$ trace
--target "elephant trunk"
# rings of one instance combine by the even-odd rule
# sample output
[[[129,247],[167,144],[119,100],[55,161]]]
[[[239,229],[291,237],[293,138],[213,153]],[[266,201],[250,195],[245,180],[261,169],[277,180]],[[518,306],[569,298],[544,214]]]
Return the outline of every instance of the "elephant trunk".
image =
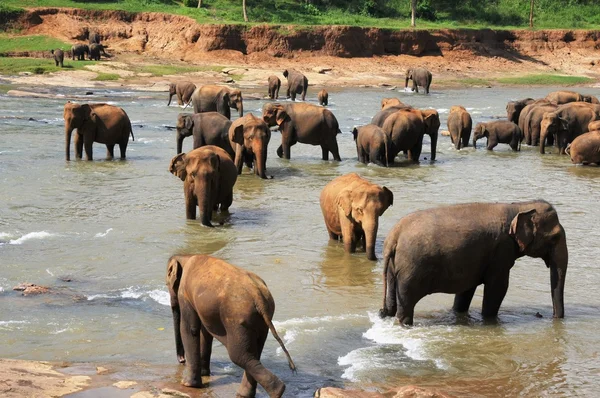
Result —
[[[174,325],[175,339],[177,358],[179,363],[185,363],[185,354],[184,347],[182,341],[180,326],[181,314],[180,309],[178,304],[173,305],[173,302],[171,306],[172,312]]]
[[[404,88],[406,89],[408,85],[409,77],[407,76],[405,80],[405,86]]]
[[[551,293],[553,305],[553,318],[564,318],[564,289],[568,260],[568,251],[566,241],[566,237],[563,228],[560,240],[558,242],[554,247],[545,261],[550,270],[551,289]]]
[[[177,132],[176,138],[177,144],[177,154],[183,153],[182,152],[182,147],[185,136],[178,131]]]
[[[365,248],[368,260],[377,260],[375,253],[375,245],[378,227],[378,220],[376,215],[375,220],[371,222],[365,223],[362,225],[365,237]]]
[[[431,160],[435,160],[436,158],[437,144],[438,136],[438,132],[436,129],[436,131],[430,134],[431,146]]]
[[[71,127],[69,123],[66,123],[65,128],[65,146],[66,160],[69,161],[70,159],[70,146],[72,134],[74,128]]]
[[[213,209],[213,202],[212,198],[216,193],[214,189],[211,176],[205,175],[202,179],[205,181],[198,181],[198,178],[196,178],[195,185],[196,194],[200,215],[201,224],[208,227],[213,227],[211,221]]]
[[[267,151],[267,145],[264,145],[264,147],[254,151],[255,158],[255,162],[254,166],[256,169],[256,173],[263,179],[267,179],[266,171]]]
[[[546,138],[548,134],[548,128],[542,128],[540,132],[540,153],[544,155],[545,151]]]
[[[243,115],[243,102],[240,100],[237,108],[239,113],[239,117],[242,117]]]
[[[171,101],[174,94],[175,93],[169,93],[169,98],[167,106],[170,106]],[[179,151],[178,153],[180,153]]]
[[[473,147],[476,148],[476,144],[477,138],[475,135],[473,138],[472,144],[473,142]]]

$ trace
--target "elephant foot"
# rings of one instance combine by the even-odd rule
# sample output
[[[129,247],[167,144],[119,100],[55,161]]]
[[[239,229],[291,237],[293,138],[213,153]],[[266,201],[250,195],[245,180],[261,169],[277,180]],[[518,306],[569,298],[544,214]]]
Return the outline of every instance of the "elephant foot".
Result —
[[[380,308],[378,314],[381,319],[382,317],[382,319],[390,316],[385,308],[382,308],[381,310]]]
[[[185,356],[183,355],[178,355],[177,358],[178,358],[178,362],[182,364],[186,362]]]
[[[211,375],[210,370],[209,368],[203,368],[205,369],[201,369],[201,376],[209,376]]]
[[[188,377],[190,376],[186,377],[182,380],[182,385],[187,387],[198,388],[202,388],[203,386],[201,376],[195,377]]]

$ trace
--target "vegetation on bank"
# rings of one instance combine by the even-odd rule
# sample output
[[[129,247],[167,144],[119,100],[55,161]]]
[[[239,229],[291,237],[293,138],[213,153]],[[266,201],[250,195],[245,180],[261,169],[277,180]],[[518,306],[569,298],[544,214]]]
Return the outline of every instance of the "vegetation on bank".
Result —
[[[22,72],[27,72],[35,74],[41,74],[69,70],[79,70],[83,69],[88,65],[92,65],[96,63],[95,61],[73,61],[65,59],[63,68],[57,67],[53,59],[49,58],[28,58],[6,57],[0,57],[0,75],[16,75]]]
[[[472,86],[484,86],[505,85],[544,86],[542,85],[553,86],[568,86],[579,85],[594,82],[593,78],[582,76],[574,76],[551,74],[536,74],[534,75],[529,75],[514,77],[488,78],[466,78],[454,80],[449,80],[448,83],[454,85],[454,84]]]
[[[406,28],[410,26],[410,0],[247,0],[248,17],[251,23],[310,25],[341,25],[370,26],[386,28]],[[528,28],[530,0],[417,0],[417,28]],[[133,12],[160,12],[190,16],[201,23],[243,23],[242,0],[202,0],[202,9],[195,8],[196,0],[3,0],[0,6],[0,24],[4,16],[18,8],[41,7],[71,7],[87,9],[123,10]],[[600,2],[596,0],[536,0],[534,10],[535,29],[561,28],[566,29],[596,29],[600,27]]]
[[[65,50],[71,49],[71,45],[55,38],[41,35],[20,36],[16,36],[5,34],[0,34],[0,55],[12,52],[23,52],[27,51],[31,52],[36,51],[48,51],[59,48]]]

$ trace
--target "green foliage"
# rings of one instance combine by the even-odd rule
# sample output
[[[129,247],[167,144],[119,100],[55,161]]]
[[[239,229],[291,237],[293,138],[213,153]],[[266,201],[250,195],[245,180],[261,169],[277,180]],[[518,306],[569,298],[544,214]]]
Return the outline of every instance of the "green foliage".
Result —
[[[0,54],[5,54],[11,52],[36,51],[46,51],[50,52],[50,50],[59,48],[65,50],[70,49],[71,45],[60,40],[51,37],[39,35],[27,36],[13,36],[5,34],[0,34]]]
[[[100,72],[96,77],[91,80],[98,81],[114,81],[119,79],[120,77],[120,75],[115,73],[106,73]]]
[[[549,75],[548,74],[541,74],[537,75],[531,75],[519,77],[498,78],[498,82],[504,84],[529,85],[572,85],[589,83],[595,80],[589,77],[579,76]]]
[[[224,68],[220,66],[206,66],[164,65],[143,65],[135,69],[137,73],[150,73],[155,76],[173,75],[205,71],[212,71],[219,72]]]
[[[68,62],[66,58],[64,68],[56,67],[53,59],[25,58],[4,57],[0,57],[0,75],[16,75],[22,72],[27,72],[37,74],[41,74],[69,70],[78,70],[82,69],[87,65],[94,65],[96,62],[84,61],[78,61]]]
[[[421,0],[417,2],[416,15],[417,18],[424,19],[430,21],[436,21],[437,15],[435,8],[431,4],[430,0]]]
[[[183,0],[183,5],[187,7],[197,7],[198,5],[198,0]]]

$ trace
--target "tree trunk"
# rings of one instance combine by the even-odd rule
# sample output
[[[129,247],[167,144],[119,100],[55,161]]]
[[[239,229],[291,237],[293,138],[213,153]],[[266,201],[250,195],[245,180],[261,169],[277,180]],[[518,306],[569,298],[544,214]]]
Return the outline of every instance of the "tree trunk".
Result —
[[[534,0],[531,0],[530,3],[530,9],[529,24],[530,28],[533,28],[533,24],[534,10]]]
[[[417,0],[411,0],[411,27],[415,27],[416,26],[415,21],[416,12]]]
[[[248,22],[248,20],[246,8],[246,0],[244,0],[242,1],[243,13],[244,21],[247,22]]]
[[[202,4],[202,0],[198,0],[198,3],[197,8],[201,8]]]

